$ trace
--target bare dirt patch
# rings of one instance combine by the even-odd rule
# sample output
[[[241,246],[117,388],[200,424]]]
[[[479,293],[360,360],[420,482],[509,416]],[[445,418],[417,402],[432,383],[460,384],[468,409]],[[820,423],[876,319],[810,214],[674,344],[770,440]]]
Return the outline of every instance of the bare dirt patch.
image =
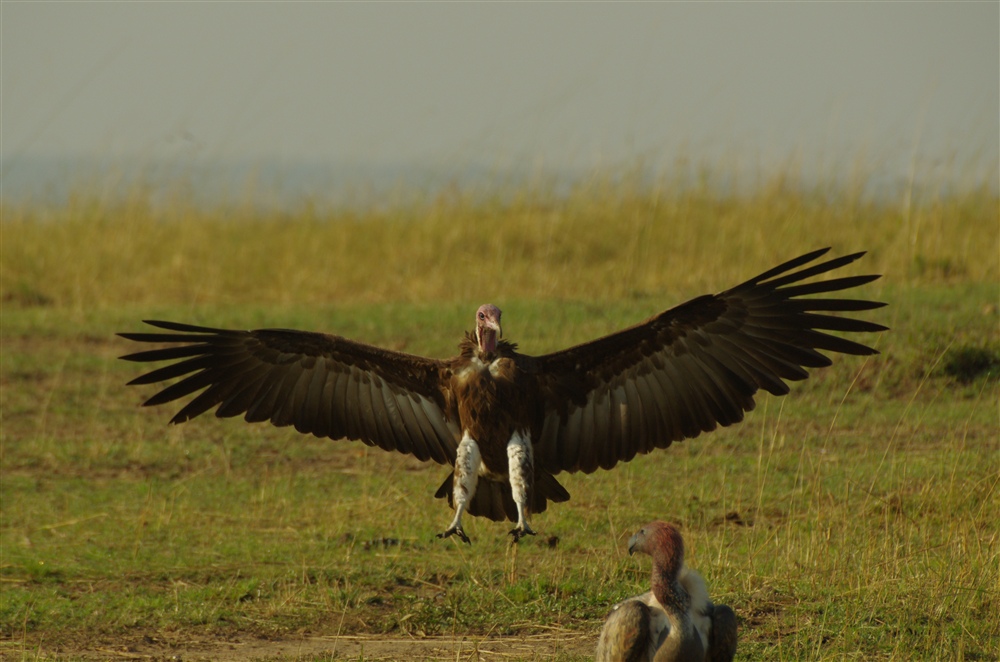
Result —
[[[49,648],[42,643],[31,645],[12,641],[0,642],[0,659],[155,660],[174,661],[213,660],[224,662],[240,660],[304,660],[308,659],[397,660],[524,660],[551,659],[555,657],[590,657],[596,642],[592,637],[578,632],[556,631],[550,633],[520,636],[417,637],[333,636],[263,639],[249,638],[227,639],[188,639],[177,635],[166,637],[147,635],[115,641],[106,641],[96,645],[68,644]]]

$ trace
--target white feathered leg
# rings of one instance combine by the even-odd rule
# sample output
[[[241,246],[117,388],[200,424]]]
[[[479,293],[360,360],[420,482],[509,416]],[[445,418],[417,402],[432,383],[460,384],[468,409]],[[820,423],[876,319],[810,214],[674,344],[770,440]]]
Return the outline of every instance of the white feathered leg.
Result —
[[[469,503],[475,495],[481,464],[481,455],[477,442],[469,436],[467,431],[458,445],[456,456],[453,491],[453,500],[455,508],[455,515],[449,527],[443,532],[438,534],[438,538],[446,538],[455,533],[463,542],[472,544],[461,525],[461,518]]]
[[[532,446],[528,433],[514,432],[507,446],[509,478],[512,490],[513,499],[516,505],[518,517],[517,526],[509,532],[514,538],[515,542],[525,535],[536,535],[528,523],[529,507],[534,475]]]

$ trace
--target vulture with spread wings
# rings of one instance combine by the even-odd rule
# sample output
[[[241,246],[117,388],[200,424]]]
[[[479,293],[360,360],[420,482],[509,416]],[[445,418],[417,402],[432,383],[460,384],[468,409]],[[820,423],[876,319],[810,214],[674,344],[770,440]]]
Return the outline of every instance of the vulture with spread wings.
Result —
[[[516,522],[514,539],[533,533],[528,516],[545,511],[548,501],[565,502],[570,495],[554,476],[563,471],[590,473],[742,419],[760,388],[778,396],[789,392],[785,381],[806,379],[807,369],[831,365],[822,351],[868,356],[877,350],[826,332],[878,332],[885,326],[837,314],[876,309],[883,303],[843,298],[800,298],[809,295],[839,292],[876,280],[875,274],[801,282],[854,262],[863,252],[811,264],[830,249],[821,249],[793,259],[720,294],[697,297],[634,326],[590,342],[542,356],[518,354],[516,345],[501,339],[500,309],[488,304],[477,309],[475,332],[466,334],[457,357],[440,360],[388,350],[333,335],[281,329],[227,330],[160,321],[146,322],[170,333],[121,333],[121,337],[145,343],[174,345],[123,356],[131,362],[172,362],[132,380],[129,384],[150,384],[181,378],[149,398],[144,405],[159,405],[198,393],[170,421],[179,424],[214,408],[217,417],[243,416],[247,422],[266,421],[320,437],[345,438],[454,467],[435,495],[454,507],[454,518],[440,537],[456,536],[468,543],[462,524],[463,513]]]

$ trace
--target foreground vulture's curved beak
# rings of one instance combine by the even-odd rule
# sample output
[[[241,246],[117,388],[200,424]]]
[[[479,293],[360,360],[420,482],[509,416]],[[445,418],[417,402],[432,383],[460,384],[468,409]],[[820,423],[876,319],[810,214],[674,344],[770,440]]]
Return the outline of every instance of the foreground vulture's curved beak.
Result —
[[[631,536],[628,542],[628,552],[631,557],[636,551],[636,547],[639,543],[644,532],[640,531]]]

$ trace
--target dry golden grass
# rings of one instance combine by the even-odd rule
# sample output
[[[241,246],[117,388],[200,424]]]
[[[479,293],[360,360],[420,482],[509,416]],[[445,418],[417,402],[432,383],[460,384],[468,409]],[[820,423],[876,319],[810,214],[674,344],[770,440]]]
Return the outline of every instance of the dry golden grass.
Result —
[[[0,275],[3,301],[49,301],[61,307],[84,309],[138,305],[253,303],[308,304],[512,300],[610,300],[650,295],[663,299],[735,283],[771,265],[817,247],[831,244],[838,252],[869,250],[866,268],[888,275],[883,283],[902,285],[959,282],[996,282],[1000,276],[1000,227],[997,194],[982,187],[914,203],[875,203],[849,191],[803,191],[780,177],[751,195],[723,195],[706,185],[678,189],[669,184],[641,186],[597,178],[581,183],[565,197],[531,189],[499,199],[448,192],[432,199],[410,200],[375,211],[319,210],[309,206],[280,216],[237,205],[214,209],[196,208],[179,199],[153,204],[150,191],[140,188],[125,200],[109,202],[81,193],[59,208],[3,206],[3,258]]]

